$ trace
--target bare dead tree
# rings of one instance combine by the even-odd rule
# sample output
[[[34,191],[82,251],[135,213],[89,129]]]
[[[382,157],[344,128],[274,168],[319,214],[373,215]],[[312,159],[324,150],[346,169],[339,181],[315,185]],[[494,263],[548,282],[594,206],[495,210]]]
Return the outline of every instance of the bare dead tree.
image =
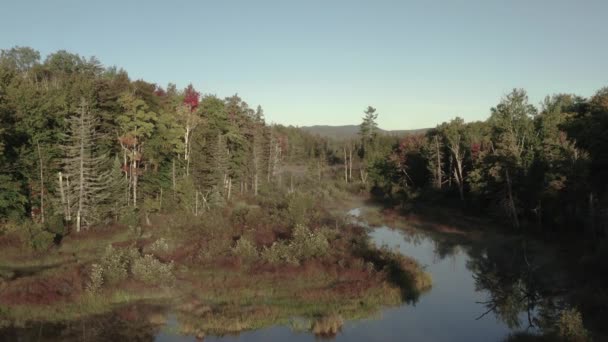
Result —
[[[189,169],[191,158],[192,145],[192,141],[191,136],[193,131],[202,121],[201,117],[190,107],[186,105],[180,105],[177,109],[177,116],[179,121],[183,127],[184,131],[184,159],[186,162],[186,175],[189,175]]]
[[[44,171],[42,157],[40,146],[39,142],[37,142],[37,147],[39,162],[40,185],[40,209],[41,223],[45,223],[44,201]]]

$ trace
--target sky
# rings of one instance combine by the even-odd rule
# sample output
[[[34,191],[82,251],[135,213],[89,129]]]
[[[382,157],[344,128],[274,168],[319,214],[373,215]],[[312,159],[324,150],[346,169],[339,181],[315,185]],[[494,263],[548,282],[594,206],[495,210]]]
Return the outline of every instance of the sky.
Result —
[[[504,95],[514,88],[526,88],[533,104],[538,105],[546,95],[566,92],[588,97],[608,84],[608,0],[550,1],[533,0],[425,1],[340,1],[336,0],[276,1],[134,1],[0,0],[0,49],[29,45],[44,55],[63,49],[86,57],[95,56],[106,66],[115,65],[128,71],[131,79],[142,79],[164,86],[171,82],[182,88],[191,83],[202,92],[223,97],[237,94],[253,107],[262,105],[268,122],[300,126],[317,124],[326,125],[358,124],[368,104],[378,109],[378,124],[385,129],[410,129],[430,127],[459,115],[467,121],[484,120]]]

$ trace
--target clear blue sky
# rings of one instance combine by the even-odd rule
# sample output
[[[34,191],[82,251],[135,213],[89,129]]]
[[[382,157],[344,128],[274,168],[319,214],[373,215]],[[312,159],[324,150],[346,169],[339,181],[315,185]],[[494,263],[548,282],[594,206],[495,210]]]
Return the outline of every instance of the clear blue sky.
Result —
[[[546,95],[561,92],[573,92],[587,97],[603,86],[608,86],[608,1],[522,1],[321,1],[61,1],[0,0],[0,49],[17,45],[34,47],[43,55],[61,49],[87,56],[97,56],[106,66],[116,65],[127,70],[133,79],[140,78],[163,85],[172,82],[182,87],[191,82],[203,92],[226,96],[237,93],[252,106],[263,105],[268,121],[298,125],[323,124],[358,124],[366,105],[378,108],[380,126],[387,129],[427,128],[458,114],[468,121],[487,118],[490,108],[513,87],[525,87],[535,105]]]

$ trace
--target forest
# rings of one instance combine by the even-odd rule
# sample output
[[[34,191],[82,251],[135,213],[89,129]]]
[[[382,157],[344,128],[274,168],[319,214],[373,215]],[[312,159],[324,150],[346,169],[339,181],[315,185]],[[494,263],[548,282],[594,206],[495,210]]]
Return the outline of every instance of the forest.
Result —
[[[559,232],[571,234],[577,238],[605,239],[607,230],[607,207],[606,180],[608,165],[606,133],[608,129],[608,88],[601,88],[589,100],[573,94],[558,94],[546,97],[538,109],[530,103],[524,89],[516,89],[505,95],[495,107],[491,108],[487,121],[465,123],[459,116],[422,134],[405,137],[393,146],[388,158],[380,158],[369,166],[376,190],[384,195],[402,201],[456,199],[462,208],[501,218],[516,230],[535,230],[551,234]]]
[[[266,123],[262,106],[251,106],[236,94],[222,99],[205,89],[156,84],[130,78],[126,71],[61,49],[42,59],[39,52],[29,47],[14,47],[0,52],[0,337],[35,336],[30,322],[67,322],[103,314],[136,302],[146,307],[118,313],[124,315],[140,310],[165,324],[164,309],[176,312],[181,334],[199,336],[233,333],[288,322],[295,316],[308,319],[301,328],[323,337],[336,337],[345,321],[368,316],[386,306],[415,302],[436,283],[417,260],[369,242],[365,228],[352,223],[343,213],[364,201],[381,207],[384,216],[396,212],[402,217],[427,216],[440,208],[450,225],[465,217],[483,220],[489,231],[525,239],[537,239],[566,251],[573,264],[585,263],[570,286],[580,292],[597,291],[597,297],[583,299],[577,294],[572,296],[576,309],[559,311],[538,337],[585,341],[591,334],[600,339],[606,332],[596,318],[607,313],[606,281],[599,278],[608,271],[608,181],[608,88],[601,88],[589,99],[573,94],[549,94],[540,105],[531,104],[524,89],[514,89],[498,100],[485,121],[467,122],[458,117],[429,129],[401,136],[383,134],[376,123],[381,111],[371,106],[352,116],[361,123],[359,137],[335,139],[318,136],[295,127]],[[54,338],[77,340],[79,324],[52,329]],[[102,325],[88,330],[92,340],[109,338]],[[152,332],[143,328],[133,334],[145,341]],[[507,300],[495,306],[507,310]]]

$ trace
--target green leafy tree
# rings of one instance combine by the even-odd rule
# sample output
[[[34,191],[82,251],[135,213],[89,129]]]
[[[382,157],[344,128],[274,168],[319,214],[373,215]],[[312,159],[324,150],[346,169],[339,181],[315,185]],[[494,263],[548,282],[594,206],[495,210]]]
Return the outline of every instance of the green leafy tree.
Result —
[[[132,203],[135,208],[137,205],[137,188],[141,165],[143,160],[144,147],[147,141],[153,134],[158,117],[155,112],[150,111],[146,102],[131,93],[125,93],[119,99],[123,112],[117,118],[117,122],[120,128],[121,133],[118,139],[124,153],[124,164],[125,174],[129,181]]]
[[[522,184],[521,180],[530,165],[534,155],[533,147],[535,142],[535,136],[532,117],[536,114],[536,109],[528,103],[527,93],[522,89],[514,89],[493,109],[489,122],[492,127],[494,163],[492,173],[497,180],[505,185],[505,190],[501,200],[503,206],[511,219],[514,228],[520,228],[518,199],[516,185]]]

